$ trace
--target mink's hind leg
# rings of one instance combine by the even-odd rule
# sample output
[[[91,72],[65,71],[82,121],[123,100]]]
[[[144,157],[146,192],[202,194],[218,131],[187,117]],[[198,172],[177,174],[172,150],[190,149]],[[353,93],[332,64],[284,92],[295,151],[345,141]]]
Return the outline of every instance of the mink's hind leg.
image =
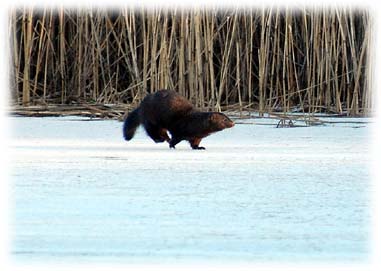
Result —
[[[169,142],[169,147],[175,149],[175,145],[179,143],[181,140],[182,142],[182,139],[173,135],[172,134],[172,138]]]
[[[151,123],[146,122],[145,124],[144,122],[144,127],[147,133],[154,141],[154,142],[158,143],[166,141],[169,142],[170,140],[170,139],[167,133],[167,130],[163,128],[161,128],[151,124]]]
[[[204,147],[200,147],[199,145],[201,141],[201,138],[193,138],[189,140],[190,146],[191,144],[192,149],[201,150],[205,150],[205,148]]]
[[[163,128],[159,128],[158,131],[158,132],[160,139],[162,139],[161,143],[162,142],[165,141],[170,142],[170,137],[168,135],[167,130]]]

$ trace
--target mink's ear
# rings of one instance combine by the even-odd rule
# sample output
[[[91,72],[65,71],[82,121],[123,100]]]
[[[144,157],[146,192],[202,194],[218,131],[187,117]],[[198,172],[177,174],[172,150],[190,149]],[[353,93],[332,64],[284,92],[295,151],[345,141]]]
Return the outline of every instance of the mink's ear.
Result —
[[[213,121],[217,119],[217,114],[215,113],[211,113],[209,117],[210,120]]]

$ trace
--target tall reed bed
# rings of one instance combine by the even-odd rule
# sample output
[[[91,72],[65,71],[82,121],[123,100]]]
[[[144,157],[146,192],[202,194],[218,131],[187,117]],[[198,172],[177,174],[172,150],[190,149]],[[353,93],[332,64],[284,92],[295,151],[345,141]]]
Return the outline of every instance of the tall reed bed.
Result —
[[[232,108],[239,110],[256,110],[260,113],[278,111],[326,112],[343,113],[350,115],[367,115],[373,109],[370,47],[372,35],[371,20],[369,11],[349,8],[301,9],[265,8],[261,9],[223,9],[201,8],[192,10],[155,8],[151,9],[122,7],[114,10],[49,8],[38,9],[24,8],[10,11],[11,69],[11,87],[13,103],[25,106],[39,104],[62,104],[77,101],[85,103],[136,104],[147,94],[163,88],[174,89],[188,98],[198,107],[208,110],[221,110]]]

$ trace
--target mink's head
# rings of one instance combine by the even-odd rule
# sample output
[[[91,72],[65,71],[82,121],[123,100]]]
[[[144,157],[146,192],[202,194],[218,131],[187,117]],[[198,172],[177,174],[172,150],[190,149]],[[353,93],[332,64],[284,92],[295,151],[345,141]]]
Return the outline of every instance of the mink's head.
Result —
[[[233,127],[234,126],[234,122],[229,118],[225,115],[222,113],[214,112],[212,113],[211,114],[209,119],[210,123],[210,124],[213,130],[218,131],[220,131],[224,129]]]

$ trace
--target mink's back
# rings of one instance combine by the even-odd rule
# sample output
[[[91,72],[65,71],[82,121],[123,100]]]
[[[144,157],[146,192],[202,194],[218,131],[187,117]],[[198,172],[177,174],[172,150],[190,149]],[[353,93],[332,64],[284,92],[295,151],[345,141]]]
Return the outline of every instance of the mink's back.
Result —
[[[183,118],[194,110],[192,105],[186,98],[171,90],[160,90],[153,94],[147,95],[143,100],[140,106],[140,115],[143,123],[146,121],[159,126],[167,128],[171,126],[179,120]]]

